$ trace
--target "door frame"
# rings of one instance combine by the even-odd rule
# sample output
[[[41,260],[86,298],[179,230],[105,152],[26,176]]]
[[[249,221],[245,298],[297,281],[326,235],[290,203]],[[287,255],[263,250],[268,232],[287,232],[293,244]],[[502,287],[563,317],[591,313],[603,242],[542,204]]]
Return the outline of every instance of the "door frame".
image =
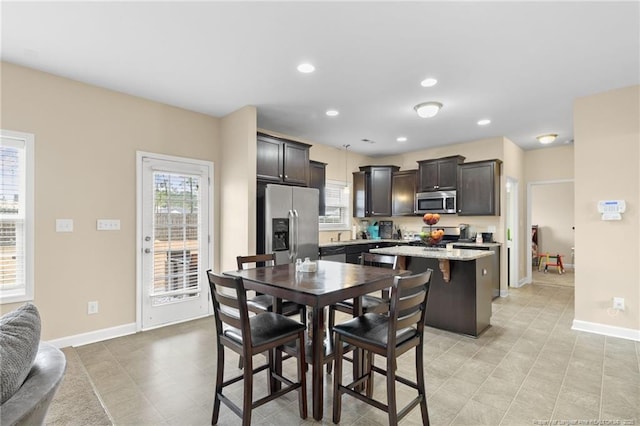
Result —
[[[519,192],[519,180],[510,176],[506,176],[506,183],[509,187],[507,193],[509,193],[508,197],[507,210],[506,228],[510,230],[511,242],[506,238],[507,234],[505,231],[505,248],[507,252],[505,256],[507,263],[510,267],[510,271],[507,275],[506,289],[501,289],[501,296],[507,296],[509,287],[518,288],[524,285],[524,279],[522,282],[519,278],[520,242],[520,230],[518,224],[520,221],[519,202],[520,198]]]
[[[526,279],[526,284],[531,284],[533,280],[532,255],[530,243],[531,238],[530,234],[532,225],[532,210],[533,186],[566,183],[573,183],[575,188],[575,180],[572,178],[568,179],[560,179],[536,181],[527,182],[527,229],[528,235],[527,239],[528,243],[526,252],[527,254],[527,265],[526,270],[527,274]]]
[[[208,216],[207,220],[209,229],[209,237],[207,243],[209,256],[207,260],[209,267],[203,265],[202,271],[213,268],[213,264],[214,254],[213,250],[214,232],[214,210],[215,206],[214,195],[214,166],[213,162],[204,160],[154,153],[143,151],[136,151],[136,331],[143,331],[142,325],[143,321],[142,316],[143,292],[143,270],[142,259],[144,250],[142,241],[143,237],[142,195],[143,187],[143,158],[150,158],[154,160],[169,161],[188,163],[202,167],[206,167],[209,173],[210,185],[208,185],[209,197]],[[167,326],[176,323],[169,323],[161,325],[155,328]],[[212,314],[212,308],[209,307],[207,316]],[[183,322],[198,318],[195,317],[177,322]],[[203,291],[208,291],[208,286],[203,286],[207,289]]]

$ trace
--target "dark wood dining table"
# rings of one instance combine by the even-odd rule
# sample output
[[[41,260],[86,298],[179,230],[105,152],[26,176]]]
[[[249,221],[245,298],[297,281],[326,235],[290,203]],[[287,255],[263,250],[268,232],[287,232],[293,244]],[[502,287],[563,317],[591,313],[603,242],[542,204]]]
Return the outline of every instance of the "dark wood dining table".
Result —
[[[225,274],[243,278],[245,288],[273,296],[275,303],[275,312],[282,312],[282,298],[311,307],[311,336],[307,345],[307,361],[312,367],[312,401],[314,419],[321,420],[323,416],[323,369],[324,363],[333,359],[331,338],[326,340],[324,322],[324,308],[337,302],[352,298],[354,299],[354,316],[361,314],[360,296],[390,287],[394,276],[408,272],[378,267],[319,260],[316,272],[296,272],[294,264],[288,264],[225,272]],[[362,373],[362,354],[354,353],[353,365],[355,378]]]

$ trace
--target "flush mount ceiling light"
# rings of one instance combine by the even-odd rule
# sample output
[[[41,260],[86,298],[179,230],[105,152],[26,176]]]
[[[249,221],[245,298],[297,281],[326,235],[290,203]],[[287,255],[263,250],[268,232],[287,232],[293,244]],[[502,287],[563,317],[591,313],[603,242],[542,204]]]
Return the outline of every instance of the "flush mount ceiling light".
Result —
[[[315,68],[312,64],[308,63],[303,63],[299,65],[298,64],[297,70],[302,73],[310,73],[314,72]]]
[[[541,143],[544,144],[548,144],[554,142],[558,135],[556,134],[543,134],[545,135],[540,135],[535,138]]]
[[[426,102],[416,105],[414,109],[420,117],[425,118],[430,118],[435,116],[443,106],[440,102],[435,102],[429,101],[431,102]]]
[[[397,142],[405,142],[407,141],[407,137],[401,136],[396,138]]]
[[[337,116],[339,115],[339,111],[332,109],[328,110],[327,110],[325,114],[328,116],[333,117]]]
[[[491,123],[491,120],[487,119],[482,119],[477,122],[478,125],[483,126],[487,125]]]

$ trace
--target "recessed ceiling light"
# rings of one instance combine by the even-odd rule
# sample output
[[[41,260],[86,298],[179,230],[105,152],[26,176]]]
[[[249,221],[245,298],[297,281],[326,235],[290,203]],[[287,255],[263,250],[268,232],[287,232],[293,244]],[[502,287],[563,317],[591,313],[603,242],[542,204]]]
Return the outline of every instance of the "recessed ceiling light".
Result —
[[[332,117],[337,116],[339,115],[339,111],[332,109],[326,111],[326,115]]]
[[[491,120],[487,119],[482,119],[477,122],[478,125],[483,126],[487,125],[491,123]]]
[[[401,136],[402,137],[398,137],[397,140],[396,138],[397,142],[405,142],[407,141],[407,137]]]
[[[426,87],[431,87],[437,84],[437,79],[433,78],[426,78],[421,82],[421,86]]]
[[[310,73],[314,72],[315,68],[312,64],[308,63],[303,63],[299,65],[298,64],[297,70],[302,73]]]

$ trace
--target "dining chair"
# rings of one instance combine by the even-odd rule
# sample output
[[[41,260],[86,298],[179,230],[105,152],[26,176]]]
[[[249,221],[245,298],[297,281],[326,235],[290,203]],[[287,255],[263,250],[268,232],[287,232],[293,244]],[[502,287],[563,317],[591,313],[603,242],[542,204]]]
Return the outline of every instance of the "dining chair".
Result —
[[[390,309],[388,314],[368,313],[334,326],[336,355],[333,394],[333,423],[339,423],[341,414],[342,394],[348,394],[388,413],[388,424],[395,425],[416,406],[420,405],[423,425],[429,424],[423,365],[424,321],[428,291],[432,270],[428,269],[425,273],[408,276],[395,276],[390,295]],[[348,343],[350,347],[363,349],[366,353],[364,374],[348,385],[342,386],[343,342]],[[397,357],[408,351],[415,347],[415,357],[416,377],[415,381],[396,375]],[[396,381],[417,390],[418,395],[403,408],[398,410],[396,395]],[[387,404],[373,398],[373,373],[379,373],[386,377]],[[386,357],[386,369],[374,365],[374,354]],[[366,382],[366,393],[362,394],[354,389],[359,386]]]
[[[362,310],[364,314],[370,312],[379,313],[388,312],[389,308],[389,294],[388,289],[381,290],[381,297],[370,295],[365,295],[361,297]],[[377,254],[365,252],[361,254],[360,261],[361,265],[385,267],[392,269],[397,269],[397,256]],[[335,324],[335,315],[336,311],[342,312],[353,316],[354,312],[353,308],[353,299],[348,299],[330,306],[328,321],[329,335],[331,336],[332,331]],[[332,363],[327,363],[327,372],[331,374],[332,368]]]
[[[297,389],[300,418],[305,419],[307,415],[306,377],[304,370],[305,363],[304,324],[274,312],[265,312],[250,317],[247,305],[246,292],[242,278],[219,275],[207,270],[214,310],[217,346],[217,367],[214,403],[212,417],[212,424],[217,424],[221,402],[225,403],[230,409],[242,419],[243,426],[250,426],[252,410],[272,400]],[[291,342],[296,342],[298,381],[294,382],[275,372],[275,349]],[[225,381],[224,376],[224,360],[225,346],[241,355],[243,360],[243,374]],[[267,396],[253,402],[253,377],[256,373],[268,369],[268,382],[272,388]],[[222,392],[224,388],[243,379],[243,401],[241,409]],[[268,363],[254,368],[253,355],[267,352]],[[275,381],[282,383],[283,387],[275,391]]]
[[[273,300],[273,296],[262,294],[257,294],[253,297],[246,300],[249,311],[257,313],[270,312],[274,312]],[[275,265],[275,252],[268,254],[262,254],[236,257],[238,270],[243,270],[246,264],[251,264],[264,263],[268,265]],[[290,301],[282,300],[282,315],[289,316],[300,315],[301,322],[306,326],[306,306]],[[240,357],[238,367],[242,369],[242,357]]]

